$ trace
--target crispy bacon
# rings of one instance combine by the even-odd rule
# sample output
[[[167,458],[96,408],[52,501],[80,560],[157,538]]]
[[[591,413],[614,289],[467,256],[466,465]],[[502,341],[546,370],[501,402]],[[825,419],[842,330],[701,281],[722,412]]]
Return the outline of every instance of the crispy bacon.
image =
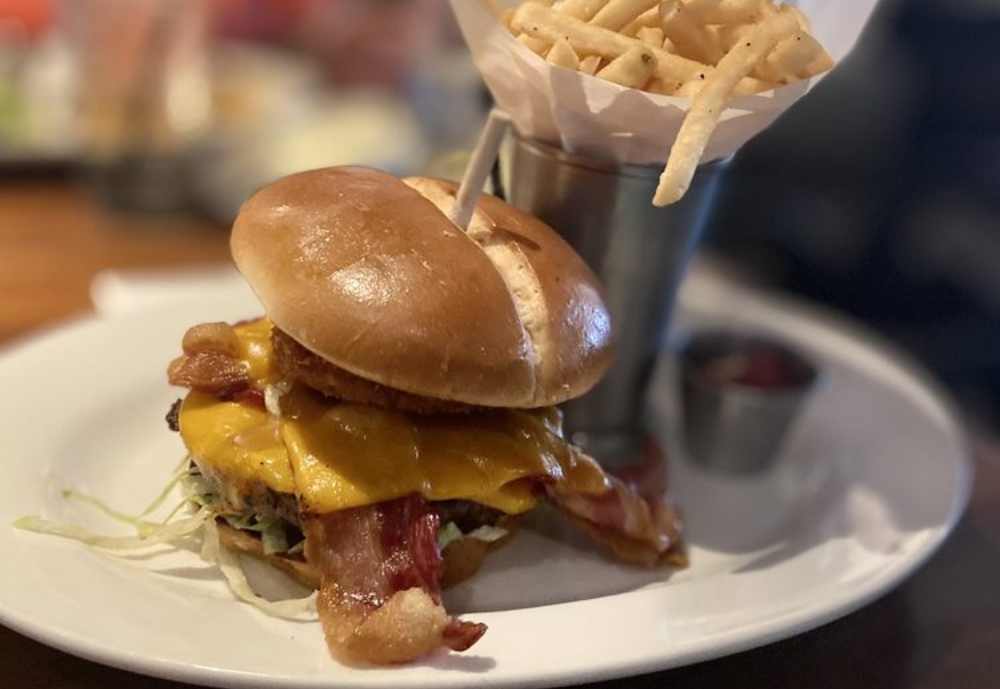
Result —
[[[189,355],[204,353],[212,353],[223,354],[234,359],[238,358],[240,354],[240,345],[234,327],[224,322],[213,322],[195,325],[188,329],[182,338],[182,347],[184,352]]]
[[[383,664],[408,662],[440,648],[462,651],[474,644],[486,630],[485,625],[456,620],[448,615],[441,604],[440,591],[442,561],[436,538],[440,519],[421,496],[413,495],[392,501],[306,518],[304,525],[306,536],[306,557],[320,572],[321,580],[318,607],[329,649],[335,657],[347,663]]]
[[[245,366],[239,361],[224,354],[211,352],[203,352],[190,355],[184,355],[173,360],[168,367],[168,380],[171,385],[187,387],[197,391],[220,396],[230,396],[249,385],[249,377]]]
[[[643,445],[642,454],[639,461],[620,467],[614,468],[611,472],[641,496],[651,501],[662,500],[667,491],[667,465],[665,456],[659,444],[650,436]]]
[[[182,343],[184,355],[173,360],[168,367],[168,380],[170,384],[189,388],[201,392],[228,398],[248,388],[250,381],[246,366],[239,359],[239,343],[233,327],[225,323],[218,322],[195,325],[185,333]]]
[[[232,401],[249,406],[258,408],[262,410],[266,409],[266,405],[264,392],[256,388],[247,388],[235,392],[231,397]]]
[[[619,559],[636,564],[654,566],[666,561],[675,566],[683,566],[686,562],[681,546],[681,521],[675,510],[664,499],[666,484],[663,457],[656,445],[648,444],[642,462],[627,468],[624,474],[629,481],[609,475],[611,489],[599,496],[562,491],[557,484],[546,484],[545,489],[550,500],[595,540],[610,548]]]

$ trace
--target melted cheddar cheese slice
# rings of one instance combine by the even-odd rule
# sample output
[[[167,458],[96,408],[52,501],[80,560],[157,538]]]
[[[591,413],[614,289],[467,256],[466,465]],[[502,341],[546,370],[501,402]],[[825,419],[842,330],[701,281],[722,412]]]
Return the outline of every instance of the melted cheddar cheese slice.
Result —
[[[180,432],[187,448],[206,472],[223,479],[237,489],[249,487],[254,482],[262,483],[268,488],[280,493],[295,493],[296,487],[289,458],[276,421],[265,411],[246,404],[224,401],[207,394],[191,392],[184,401],[179,418]]]
[[[468,499],[514,515],[531,509],[537,502],[533,482],[522,480],[539,478],[563,484],[570,491],[595,494],[609,490],[608,478],[592,459],[572,450],[558,435],[558,411],[530,412],[507,410],[464,416],[417,416],[350,403],[334,402],[301,387],[282,397],[280,420],[254,407],[191,392],[181,409],[180,424],[182,438],[203,469],[238,485],[256,479],[275,491],[297,494],[304,512],[323,513],[385,501],[417,492],[429,500]],[[264,320],[236,327],[251,378],[262,388],[272,376],[269,323]]]

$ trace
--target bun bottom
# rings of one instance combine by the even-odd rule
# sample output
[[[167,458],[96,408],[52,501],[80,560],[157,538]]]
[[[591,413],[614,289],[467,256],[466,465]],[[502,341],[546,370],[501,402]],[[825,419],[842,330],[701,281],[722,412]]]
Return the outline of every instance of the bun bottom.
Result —
[[[221,542],[225,547],[256,558],[268,563],[284,572],[301,584],[309,588],[318,589],[320,585],[320,575],[314,566],[302,559],[280,554],[264,554],[262,540],[257,536],[233,527],[223,521],[217,522]],[[450,588],[472,577],[480,568],[487,554],[510,541],[516,529],[516,519],[507,519],[505,525],[508,530],[507,536],[491,543],[471,538],[464,538],[450,543],[442,552],[443,563],[442,588]]]
[[[258,536],[233,527],[221,520],[217,520],[217,525],[222,545],[232,550],[251,556],[268,563],[281,570],[306,587],[318,590],[320,583],[319,572],[310,564],[304,560],[281,554],[265,554],[262,541]]]

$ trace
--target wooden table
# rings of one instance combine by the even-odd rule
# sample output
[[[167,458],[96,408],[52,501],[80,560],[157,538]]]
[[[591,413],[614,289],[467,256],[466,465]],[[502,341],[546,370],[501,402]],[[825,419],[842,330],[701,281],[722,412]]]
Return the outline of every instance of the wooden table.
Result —
[[[92,310],[88,291],[91,280],[98,271],[109,268],[134,268],[228,262],[228,233],[225,228],[192,219],[111,214],[103,210],[89,194],[63,181],[0,182],[0,310],[0,343],[38,327]]]
[[[905,584],[869,607],[815,631],[761,649],[678,670],[598,685],[602,687],[738,688],[935,689],[1000,686],[1000,673],[992,669],[1000,646],[1000,443],[980,439],[976,444],[977,476],[969,510],[953,535],[934,558]],[[0,188],[0,343],[64,318],[87,311],[89,282],[97,271],[107,268],[187,265],[228,260],[225,230],[196,221],[107,215],[84,194],[63,182],[2,183]],[[61,653],[0,627],[0,687],[7,689],[52,689],[162,688],[182,686],[111,669]]]

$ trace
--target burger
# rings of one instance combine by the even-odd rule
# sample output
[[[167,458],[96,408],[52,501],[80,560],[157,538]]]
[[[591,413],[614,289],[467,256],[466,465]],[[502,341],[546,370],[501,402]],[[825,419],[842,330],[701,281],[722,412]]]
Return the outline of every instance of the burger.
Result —
[[[473,575],[489,552],[514,536],[520,517],[546,500],[621,560],[646,566],[681,562],[679,522],[670,507],[611,474],[563,438],[558,404],[584,394],[602,377],[612,358],[612,325],[598,281],[574,251],[547,225],[491,196],[482,196],[466,231],[447,219],[457,190],[450,182],[424,178],[401,179],[367,168],[333,167],[288,176],[260,190],[243,205],[230,235],[233,260],[260,300],[266,316],[246,322],[197,324],[183,335],[183,354],[168,365],[169,383],[190,389],[167,416],[190,455],[189,475],[200,505],[211,505],[223,546],[265,560],[318,591],[317,608],[331,654],[348,663],[387,664],[408,661],[439,649],[467,650],[485,633],[485,625],[449,616],[442,603],[441,589]]]

